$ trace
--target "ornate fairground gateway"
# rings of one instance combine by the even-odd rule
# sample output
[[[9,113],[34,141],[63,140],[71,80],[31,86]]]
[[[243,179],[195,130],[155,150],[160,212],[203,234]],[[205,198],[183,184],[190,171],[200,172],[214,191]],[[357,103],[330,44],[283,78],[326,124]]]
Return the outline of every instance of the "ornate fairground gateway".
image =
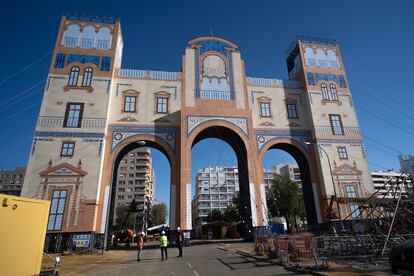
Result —
[[[91,244],[105,233],[113,220],[117,168],[123,156],[133,149],[145,145],[159,150],[165,154],[171,167],[170,204],[169,220],[171,228],[191,229],[191,148],[201,140],[212,137],[224,140],[234,149],[238,160],[240,191],[252,227],[267,225],[267,212],[262,162],[265,153],[271,149],[281,149],[292,155],[300,167],[308,224],[314,224],[345,216],[358,207],[351,202],[334,204],[335,196],[364,198],[374,192],[353,103],[339,48],[335,41],[300,37],[292,44],[287,56],[288,80],[248,77],[240,50],[235,44],[217,37],[202,37],[189,41],[184,52],[181,72],[153,71],[121,68],[123,44],[120,22],[111,18],[73,15],[62,16],[29,159],[27,171],[22,193],[24,197],[52,200],[46,241],[61,246],[80,237],[88,239]]]

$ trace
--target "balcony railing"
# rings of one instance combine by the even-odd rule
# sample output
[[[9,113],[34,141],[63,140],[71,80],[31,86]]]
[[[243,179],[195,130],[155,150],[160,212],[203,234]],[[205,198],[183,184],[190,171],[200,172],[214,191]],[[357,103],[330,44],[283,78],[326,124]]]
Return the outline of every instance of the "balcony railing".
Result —
[[[105,50],[110,49],[110,40],[95,39],[91,38],[86,38],[70,37],[64,37],[63,42],[63,46],[67,47],[71,47],[92,48],[96,48],[101,50]]]
[[[332,60],[317,59],[311,58],[307,58],[306,61],[309,67],[316,67],[334,69],[339,69],[340,67],[340,65],[338,61]]]
[[[334,135],[332,131],[332,130],[331,126],[315,126],[315,128],[316,134],[323,135]],[[343,130],[343,135],[355,136],[359,136],[361,133],[360,134],[360,129],[357,127],[344,127]]]
[[[251,77],[247,77],[247,81],[250,85],[263,86],[270,87],[291,88],[300,88],[302,87],[302,83],[298,81],[292,80],[273,79],[263,78]]]
[[[168,80],[176,80],[181,79],[182,73],[180,72],[157,71],[144,70],[124,69],[117,69],[116,71],[119,77],[126,78],[132,78],[147,79]]]
[[[205,99],[222,100],[231,100],[230,91],[225,91],[207,90],[200,90],[201,98]]]
[[[64,117],[46,116],[39,116],[37,123],[38,128],[39,127],[63,127],[64,122],[65,118]],[[82,118],[81,124],[81,128],[103,128],[105,127],[106,119],[104,118]]]

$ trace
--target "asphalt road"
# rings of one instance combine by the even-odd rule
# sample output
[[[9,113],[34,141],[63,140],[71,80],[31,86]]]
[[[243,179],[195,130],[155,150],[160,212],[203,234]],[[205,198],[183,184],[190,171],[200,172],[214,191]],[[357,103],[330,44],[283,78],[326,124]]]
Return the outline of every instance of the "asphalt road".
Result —
[[[265,262],[246,257],[227,251],[220,250],[218,244],[210,244],[187,247],[184,248],[184,258],[177,258],[178,252],[177,248],[168,248],[169,259],[161,262],[160,249],[152,249],[144,250],[141,263],[136,261],[136,251],[109,252],[104,256],[79,256],[73,257],[69,256],[62,259],[61,275],[181,275],[201,276],[206,275],[212,276],[227,275],[297,275],[294,273],[286,270],[282,267]]]

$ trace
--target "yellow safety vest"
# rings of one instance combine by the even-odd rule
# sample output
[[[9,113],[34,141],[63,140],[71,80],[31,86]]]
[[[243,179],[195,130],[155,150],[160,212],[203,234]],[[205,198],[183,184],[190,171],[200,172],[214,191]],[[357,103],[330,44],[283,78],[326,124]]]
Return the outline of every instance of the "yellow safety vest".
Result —
[[[168,241],[166,235],[162,235],[160,238],[160,247],[167,247],[168,243]]]

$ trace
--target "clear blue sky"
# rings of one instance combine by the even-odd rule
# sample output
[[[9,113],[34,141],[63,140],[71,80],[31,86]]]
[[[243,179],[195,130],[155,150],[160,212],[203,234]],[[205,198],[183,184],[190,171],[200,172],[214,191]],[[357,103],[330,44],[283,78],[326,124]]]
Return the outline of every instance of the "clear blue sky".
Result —
[[[214,35],[233,42],[240,47],[248,76],[286,78],[285,51],[297,34],[337,39],[340,44],[351,87],[362,132],[366,139],[366,149],[371,169],[399,169],[397,154],[402,153],[414,153],[413,139],[414,135],[414,92],[412,87],[414,57],[412,49],[414,42],[414,1],[227,1],[73,1],[8,1],[3,4],[0,13],[2,31],[0,79],[0,168],[9,168],[26,165],[28,154],[43,91],[42,84],[26,91],[18,99],[13,97],[46,79],[50,59],[49,55],[14,77],[9,77],[52,51],[62,12],[76,10],[85,12],[107,14],[121,18],[125,46],[124,51],[123,68],[181,71],[181,59],[187,42],[196,37],[208,35],[212,28]],[[198,156],[194,158],[193,169],[208,165],[235,165],[235,157],[230,154],[220,155],[226,147],[223,143],[211,140],[198,144],[192,152]],[[169,177],[164,171],[166,159],[155,154],[154,163],[158,179],[157,199],[166,200],[159,193],[168,188],[167,184]],[[276,162],[289,159],[284,155],[267,153],[265,167],[270,167]],[[212,157],[205,158],[210,152],[213,145],[216,153]]]

